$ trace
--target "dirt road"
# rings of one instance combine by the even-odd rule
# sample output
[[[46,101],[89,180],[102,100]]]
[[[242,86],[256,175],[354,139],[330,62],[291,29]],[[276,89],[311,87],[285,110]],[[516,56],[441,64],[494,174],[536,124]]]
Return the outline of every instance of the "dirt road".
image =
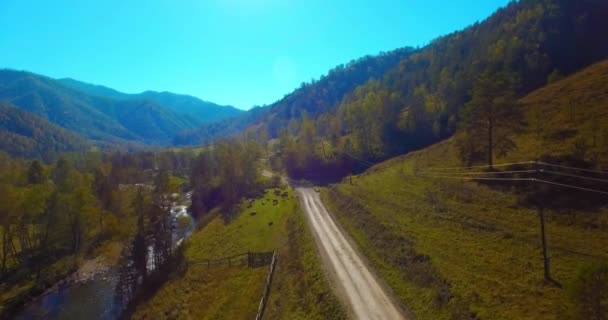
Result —
[[[326,266],[335,279],[339,295],[348,303],[350,314],[357,319],[406,319],[402,310],[373,274],[338,227],[324,206],[318,193],[309,188],[297,188],[301,204],[309,221],[321,252]]]

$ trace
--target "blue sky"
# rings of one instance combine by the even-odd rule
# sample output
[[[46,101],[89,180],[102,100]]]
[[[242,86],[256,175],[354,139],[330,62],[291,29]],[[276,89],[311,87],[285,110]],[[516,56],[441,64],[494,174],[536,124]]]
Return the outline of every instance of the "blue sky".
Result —
[[[423,46],[436,37],[465,27],[488,16],[498,8],[507,4],[509,0],[480,0],[464,1],[442,0],[106,0],[100,1],[78,0],[0,0],[0,67],[31,71],[56,78],[69,77],[92,83],[105,85],[129,93],[154,90],[189,94],[221,104],[230,104],[243,109],[276,101],[305,81],[318,78],[337,65],[365,55],[407,46]]]

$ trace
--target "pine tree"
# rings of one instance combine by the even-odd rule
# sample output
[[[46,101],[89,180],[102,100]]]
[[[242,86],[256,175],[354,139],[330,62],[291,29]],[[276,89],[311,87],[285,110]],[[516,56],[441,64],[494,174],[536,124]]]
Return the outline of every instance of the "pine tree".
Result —
[[[38,160],[34,160],[31,164],[28,170],[28,183],[31,184],[39,184],[43,182],[44,180],[44,171],[42,167],[42,166]]]
[[[517,80],[514,75],[505,71],[494,72],[486,71],[477,81],[473,90],[473,99],[466,106],[462,114],[462,124],[465,136],[460,149],[465,151],[465,158],[471,159],[472,155],[479,155],[485,152],[487,162],[491,169],[495,155],[503,155],[517,147],[511,137],[523,126],[523,118],[516,97]]]

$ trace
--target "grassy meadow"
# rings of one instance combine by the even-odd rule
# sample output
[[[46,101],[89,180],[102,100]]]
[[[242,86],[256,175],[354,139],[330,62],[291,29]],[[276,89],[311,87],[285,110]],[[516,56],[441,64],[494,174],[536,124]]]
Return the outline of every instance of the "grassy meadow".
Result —
[[[148,301],[139,306],[134,316],[135,319],[250,319],[255,317],[268,272],[268,266],[252,269],[241,267],[195,265],[196,261],[234,255],[247,252],[277,251],[278,258],[269,301],[266,311],[268,318],[279,319],[315,319],[340,318],[342,311],[335,301],[321,272],[311,237],[307,229],[292,190],[284,189],[289,194],[284,199],[272,190],[268,190],[264,196],[254,200],[251,207],[247,208],[247,201],[243,202],[240,213],[230,221],[224,221],[219,215],[187,239],[185,255],[188,265],[186,270],[173,275],[167,283]],[[278,204],[273,206],[273,200],[277,200]]]
[[[520,197],[509,187],[452,179],[435,178],[419,173],[430,167],[464,166],[458,157],[456,137],[420,151],[387,161],[354,178],[354,186],[346,180],[323,190],[323,198],[337,218],[354,239],[379,273],[419,319],[575,319],[579,317],[573,291],[581,270],[590,265],[608,262],[608,210],[601,206],[588,209],[546,210],[546,230],[552,277],[561,284],[561,288],[544,282],[540,237],[539,217],[534,207],[522,205]],[[608,164],[608,131],[597,123],[607,123],[608,114],[601,111],[608,101],[608,62],[603,62],[539,90],[522,99],[522,106],[528,126],[514,138],[518,148],[495,162],[528,161],[543,158],[556,159],[573,157],[600,164]],[[568,191],[552,189],[558,197]]]

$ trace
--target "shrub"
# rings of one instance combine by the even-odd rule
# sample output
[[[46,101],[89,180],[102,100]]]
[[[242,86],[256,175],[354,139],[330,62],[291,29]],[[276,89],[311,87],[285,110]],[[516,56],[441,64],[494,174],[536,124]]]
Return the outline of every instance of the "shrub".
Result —
[[[595,320],[603,320],[608,319],[608,265],[603,264],[599,265],[593,265],[583,268],[580,272],[572,293],[578,307],[578,314],[580,319]]]

